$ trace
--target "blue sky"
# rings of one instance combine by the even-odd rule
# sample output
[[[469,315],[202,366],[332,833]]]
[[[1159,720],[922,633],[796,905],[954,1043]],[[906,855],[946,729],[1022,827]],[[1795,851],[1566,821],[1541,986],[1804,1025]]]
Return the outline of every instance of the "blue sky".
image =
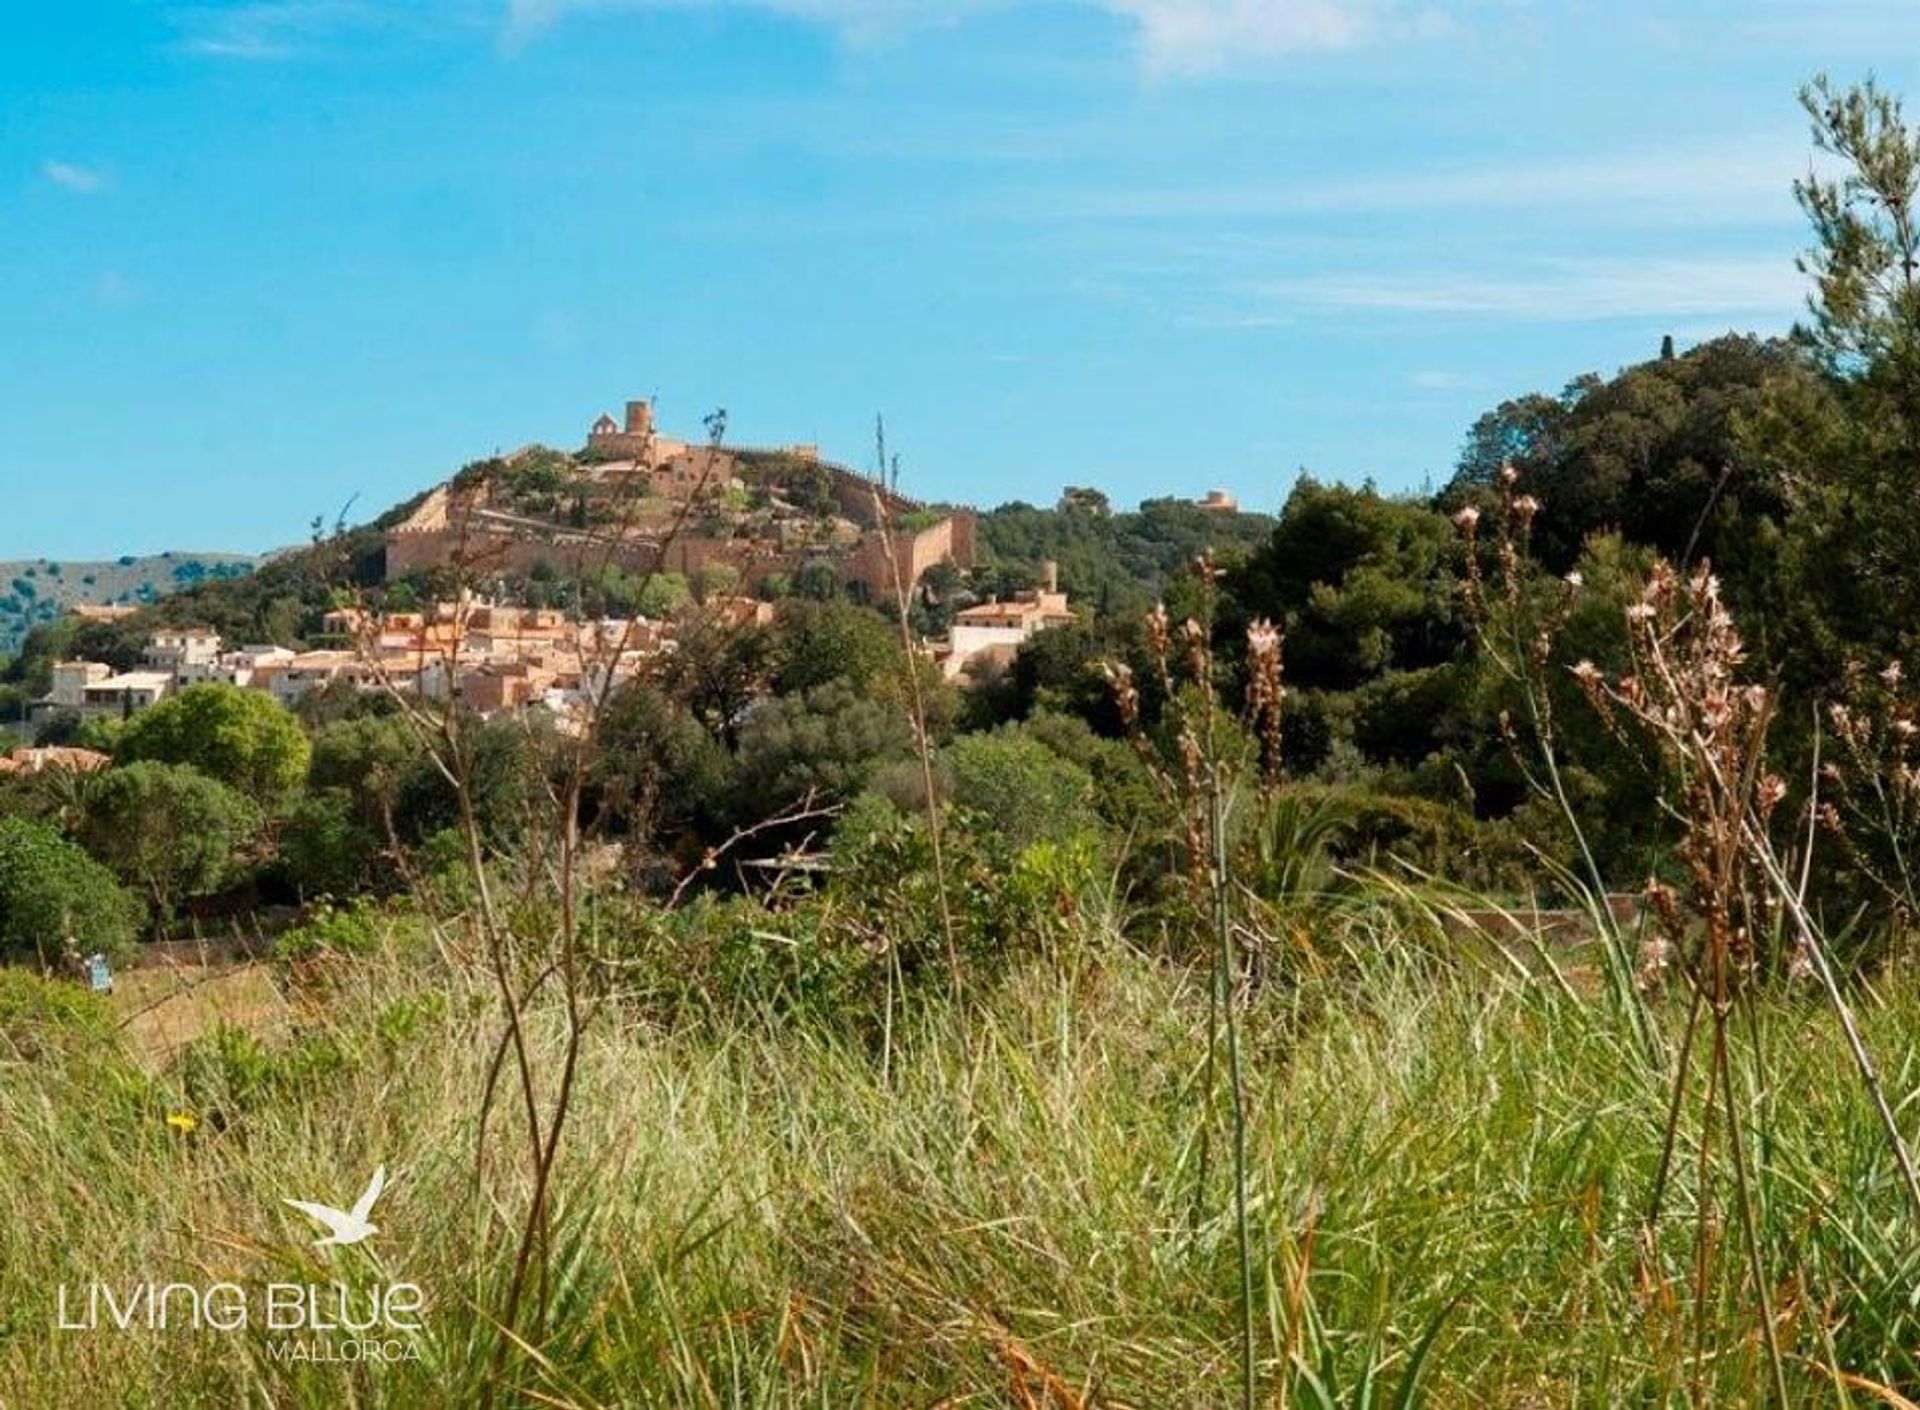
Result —
[[[1252,505],[1276,506],[1299,469],[1401,489],[1446,476],[1467,424],[1500,398],[1652,355],[1661,336],[1786,328],[1800,307],[1803,228],[1788,189],[1811,155],[1793,90],[1818,68],[1915,92],[1912,4],[1892,0],[1612,0],[1588,5],[1466,0],[274,0],[267,3],[68,0],[0,6],[0,423],[0,557],[276,546],[298,540],[315,514],[380,509],[498,446],[577,442],[595,413],[655,393],[668,428],[690,431],[718,404],[742,443],[816,440],[837,457],[865,464],[881,411],[912,493],[989,504],[1095,481],[1123,501],[1226,484]]]

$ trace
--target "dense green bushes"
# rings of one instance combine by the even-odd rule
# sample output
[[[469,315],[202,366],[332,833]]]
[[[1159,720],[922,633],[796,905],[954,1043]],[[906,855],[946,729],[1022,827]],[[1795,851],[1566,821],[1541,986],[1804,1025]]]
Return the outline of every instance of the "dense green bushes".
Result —
[[[0,958],[55,964],[69,939],[81,954],[94,950],[118,953],[134,938],[136,907],[110,871],[49,826],[21,817],[0,817]]]
[[[311,753],[310,743],[294,718],[266,693],[221,685],[195,685],[167,697],[130,719],[118,742],[115,756],[126,762],[146,760],[190,766],[267,806],[284,800],[304,783]]]
[[[130,887],[149,900],[158,916],[167,917],[178,900],[215,891],[229,881],[251,848],[263,821],[252,800],[189,766],[142,761],[109,770],[89,783],[78,838],[93,856],[106,864]]]

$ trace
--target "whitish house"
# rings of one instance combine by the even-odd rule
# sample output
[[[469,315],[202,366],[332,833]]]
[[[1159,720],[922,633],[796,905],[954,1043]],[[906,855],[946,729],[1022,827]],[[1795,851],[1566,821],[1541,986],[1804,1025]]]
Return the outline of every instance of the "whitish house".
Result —
[[[57,712],[70,712],[86,715],[130,713],[149,707],[172,691],[174,679],[170,672],[150,670],[116,673],[104,663],[85,661],[56,662],[52,672],[51,694],[36,703],[33,712],[36,716]]]
[[[1016,594],[1011,600],[987,602],[958,612],[953,620],[949,646],[942,663],[945,676],[952,680],[963,676],[971,666],[990,662],[1003,665],[1010,662],[1019,646],[1040,630],[1074,621],[1066,595],[1054,589],[1055,579],[1049,564],[1049,588]]]

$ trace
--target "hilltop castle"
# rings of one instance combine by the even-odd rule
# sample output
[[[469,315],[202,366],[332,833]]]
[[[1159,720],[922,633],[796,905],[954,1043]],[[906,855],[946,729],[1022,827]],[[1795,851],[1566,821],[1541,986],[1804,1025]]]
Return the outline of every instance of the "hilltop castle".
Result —
[[[500,474],[458,478],[434,489],[408,518],[386,535],[386,577],[462,564],[488,575],[532,573],[537,567],[572,574],[609,563],[632,572],[656,568],[695,577],[715,568],[728,570],[748,590],[819,565],[879,600],[894,597],[898,582],[910,585],[939,562],[973,566],[974,518],[967,510],[937,516],[865,475],[823,459],[812,444],[753,449],[661,435],[650,399],[626,402],[624,425],[605,413],[591,423],[584,448],[573,456],[532,446],[503,461]],[[521,470],[538,464],[544,485],[532,494],[514,484]]]
[[[630,400],[626,403],[624,428],[610,415],[603,413],[590,428],[587,443],[587,456],[596,459],[630,459],[655,464],[687,449],[687,443],[660,437],[656,434],[652,400]]]

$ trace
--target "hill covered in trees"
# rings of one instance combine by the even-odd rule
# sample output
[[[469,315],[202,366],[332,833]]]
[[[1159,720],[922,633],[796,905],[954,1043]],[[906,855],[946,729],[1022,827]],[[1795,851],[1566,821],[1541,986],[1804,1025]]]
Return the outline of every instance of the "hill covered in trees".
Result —
[[[821,579],[783,584],[766,611],[675,596],[672,642],[572,712],[542,703],[483,715],[416,688],[314,690],[289,711],[264,692],[196,684],[140,711],[56,725],[99,752],[0,776],[0,1176],[37,1215],[0,1229],[0,1301],[22,1308],[129,1259],[177,1258],[182,1191],[237,1278],[287,1276],[290,1169],[399,1169],[377,1256],[436,1287],[429,1325],[368,1396],[463,1403],[1563,1404],[1912,1404],[1920,1393],[1920,1177],[1911,1150],[1920,1083],[1920,691],[1920,137],[1883,92],[1813,85],[1805,105],[1840,173],[1801,184],[1813,231],[1809,322],[1785,339],[1732,334],[1501,402],[1475,422],[1442,489],[1406,496],[1303,474],[1271,518],[1158,500],[1118,514],[1093,490],[983,513],[972,575],[944,563],[888,601]],[[328,536],[235,582],[194,584],[122,622],[36,626],[9,674],[27,692],[60,654],[126,660],[158,622],[203,621],[238,639],[303,641],[332,604],[401,608],[466,588],[536,597],[582,617],[648,599],[634,577],[388,578],[378,525]],[[59,977],[215,914],[240,926],[266,902],[294,919],[260,969],[290,998],[274,1029],[220,1020],[165,1061],[136,1061],[112,1001]],[[218,1355],[99,1356],[29,1315],[0,1330],[0,1378],[36,1403],[339,1403],[339,1389],[244,1337]],[[951,681],[923,647],[963,605],[1029,585],[1049,562],[1084,606],[988,671]]]
[[[1186,499],[1149,498],[1132,511],[1114,511],[1103,494],[1083,488],[1065,495],[1056,508],[1041,508],[1017,501],[980,513],[977,523],[975,586],[1001,595],[1035,586],[1038,565],[1046,561],[1058,565],[1060,587],[1099,616],[1121,616],[1143,612],[1163,595],[1168,585],[1204,551],[1230,560],[1263,543],[1273,526],[1271,515],[1205,509]]]
[[[1069,496],[1055,509],[1011,503],[978,514],[978,565],[970,575],[938,569],[917,587],[913,626],[937,632],[960,606],[1032,587],[1050,562],[1081,613],[1077,625],[1037,636],[1007,669],[938,709],[956,728],[1026,728],[1064,714],[1101,737],[1119,732],[1101,662],[1141,658],[1141,620],[1155,602],[1212,620],[1214,643],[1228,656],[1251,621],[1269,619],[1283,632],[1289,697],[1286,766],[1344,792],[1413,856],[1437,863],[1451,847],[1513,863],[1522,833],[1568,861],[1573,841],[1530,795],[1496,720],[1513,703],[1476,644],[1460,512],[1497,514],[1504,471],[1540,506],[1527,526],[1526,564],[1533,586],[1578,581],[1564,627],[1569,639],[1601,662],[1621,659],[1616,612],[1657,556],[1683,567],[1711,562],[1746,633],[1754,670],[1781,684],[1793,706],[1784,734],[1801,737],[1813,693],[1854,669],[1911,655],[1914,616],[1885,607],[1914,599],[1912,576],[1892,546],[1912,502],[1878,497],[1873,470],[1842,453],[1874,385],[1845,375],[1813,340],[1730,335],[1493,406],[1469,428],[1455,471],[1433,496],[1397,495],[1302,475],[1275,516],[1222,512],[1167,498],[1116,512],[1091,491]],[[327,610],[355,596],[417,604],[443,586],[426,578],[385,583],[379,525],[393,516],[223,581],[204,576],[119,623],[48,623],[29,632],[4,678],[15,697],[41,690],[53,658],[78,655],[130,667],[155,625],[205,623],[234,640],[309,643]],[[735,718],[755,700],[819,687],[885,649],[887,604],[863,605],[830,583],[807,584],[756,646],[726,643],[733,666],[697,661],[698,637],[673,674],[707,693],[661,704],[712,720]],[[1594,807],[1593,844],[1602,862],[1636,868],[1662,844],[1663,820],[1649,807],[1654,779],[1602,731],[1575,723],[1557,741],[1570,782]],[[831,640],[844,659],[785,674],[773,663],[822,600],[840,602]],[[739,811],[692,778],[670,781],[717,828]],[[577,586],[589,606],[628,610],[629,574]],[[556,585],[531,579],[508,589],[547,602]],[[1581,721],[1570,677],[1553,681],[1571,720]],[[885,773],[886,750],[857,766],[854,779]],[[1204,555],[1216,577],[1204,582],[1194,567]]]
[[[244,576],[258,566],[259,558],[238,553],[167,552],[148,556],[126,555],[114,560],[92,561],[22,560],[0,561],[0,658],[14,653],[29,630],[55,621],[76,604],[144,605],[171,593],[205,582],[225,581]]]

